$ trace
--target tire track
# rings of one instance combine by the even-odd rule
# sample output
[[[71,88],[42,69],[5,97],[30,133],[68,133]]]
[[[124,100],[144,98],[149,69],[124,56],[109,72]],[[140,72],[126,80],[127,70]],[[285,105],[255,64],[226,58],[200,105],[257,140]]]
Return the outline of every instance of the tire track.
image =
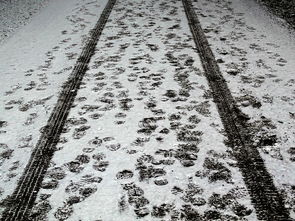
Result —
[[[34,203],[41,185],[43,178],[51,160],[64,125],[82,80],[88,68],[88,64],[95,51],[95,48],[102,32],[111,12],[117,0],[109,0],[94,28],[90,31],[90,35],[87,43],[84,47],[67,82],[64,85],[56,105],[46,125],[43,129],[43,131],[21,178],[14,192],[10,198],[5,200],[7,207],[3,214],[2,221],[22,220],[28,220],[27,214],[32,207]]]
[[[239,168],[243,176],[246,185],[250,194],[252,202],[256,210],[258,218],[262,220],[291,220],[289,214],[284,205],[284,200],[276,188],[271,177],[266,168],[257,148],[251,143],[251,130],[247,122],[247,117],[238,109],[224,78],[221,73],[217,63],[197,16],[194,11],[192,4],[190,0],[182,0],[191,31],[195,42],[199,52],[207,80],[213,93],[214,101],[216,104],[225,129],[226,130],[229,143],[232,148],[235,157]]]

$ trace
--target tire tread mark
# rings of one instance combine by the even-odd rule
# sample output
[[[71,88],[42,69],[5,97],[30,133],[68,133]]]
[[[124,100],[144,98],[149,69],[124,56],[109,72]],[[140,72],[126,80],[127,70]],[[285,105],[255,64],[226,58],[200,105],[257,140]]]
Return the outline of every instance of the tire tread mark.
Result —
[[[57,102],[48,120],[46,125],[43,129],[39,139],[33,151],[29,161],[25,169],[23,174],[19,180],[18,184],[12,195],[6,201],[7,206],[0,221],[16,221],[29,220],[28,215],[30,210],[33,206],[45,174],[55,151],[61,133],[68,116],[68,115],[87,69],[91,58],[95,51],[95,48],[111,12],[117,0],[109,0],[101,14],[99,19],[94,28],[90,31],[89,38],[80,55],[68,79],[64,84],[61,91]]]
[[[231,94],[226,82],[222,75],[208,41],[203,30],[190,0],[182,0],[184,8],[194,40],[200,56],[206,77],[213,94],[213,99],[217,106],[218,111],[227,134],[228,141],[233,151],[233,154],[237,161],[245,183],[256,211],[258,219],[271,221],[276,220],[286,221],[293,220],[289,217],[289,213],[285,207],[284,200],[275,186],[272,178],[266,168],[257,148],[251,142],[251,129],[247,122],[246,118],[238,108],[234,99]]]

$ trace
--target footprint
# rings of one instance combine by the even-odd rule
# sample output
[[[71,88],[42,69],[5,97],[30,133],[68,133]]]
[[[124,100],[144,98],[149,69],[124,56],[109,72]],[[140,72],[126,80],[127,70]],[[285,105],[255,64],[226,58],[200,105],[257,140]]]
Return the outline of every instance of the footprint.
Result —
[[[121,171],[116,174],[116,178],[119,179],[127,179],[132,178],[134,174],[133,173],[131,170],[127,170],[125,169]]]

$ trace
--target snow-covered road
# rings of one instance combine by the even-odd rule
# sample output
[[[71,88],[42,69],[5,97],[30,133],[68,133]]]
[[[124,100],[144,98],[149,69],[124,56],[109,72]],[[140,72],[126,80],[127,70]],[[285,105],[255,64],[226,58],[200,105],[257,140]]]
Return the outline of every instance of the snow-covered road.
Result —
[[[40,135],[41,128],[45,126],[56,102],[62,85],[67,79],[72,70],[78,56],[81,52],[83,46],[87,40],[89,30],[92,29],[99,17],[107,1],[95,2],[97,1],[64,0],[66,1],[53,1],[25,27],[18,31],[16,35],[6,41],[0,48],[0,68],[1,72],[0,103],[1,120],[0,131],[1,154],[0,161],[0,197],[3,199],[10,195],[16,187],[17,181],[20,178]]]
[[[295,181],[295,99],[295,31],[287,28],[286,22],[280,20],[269,13],[255,1],[244,1],[238,0],[232,1],[198,0],[194,5],[207,36],[209,42],[219,63],[220,68],[234,97],[237,101],[240,109],[249,116],[254,135],[253,139],[257,146],[268,170],[273,177],[275,184],[285,196],[287,207],[295,218],[295,193],[294,189]]]
[[[178,0],[149,0],[145,1],[117,0],[101,35],[77,94],[58,141],[43,181],[40,186],[19,190],[34,191],[35,203],[22,220],[102,220],[106,221],[129,220],[260,220],[263,213],[255,203],[255,193],[244,182],[245,176],[239,167],[239,159],[235,158],[224,124],[225,120],[220,118],[220,110],[215,106],[216,98],[210,87],[195,43],[191,32],[182,1]],[[257,148],[279,193],[284,199],[283,207],[295,218],[295,139],[294,84],[295,32],[282,25],[282,21],[272,18],[254,1],[244,2],[240,0],[197,0],[193,5],[219,66],[233,97],[241,110],[249,116],[251,148]],[[24,170],[30,160],[39,158],[30,157],[38,141],[57,102],[62,85],[71,75],[83,48],[89,40],[90,32],[107,4],[107,0],[51,0],[45,8],[13,36],[0,46],[1,95],[0,102],[0,218],[5,209],[21,203],[10,202],[9,198],[14,192],[23,173],[30,174],[30,170]]]

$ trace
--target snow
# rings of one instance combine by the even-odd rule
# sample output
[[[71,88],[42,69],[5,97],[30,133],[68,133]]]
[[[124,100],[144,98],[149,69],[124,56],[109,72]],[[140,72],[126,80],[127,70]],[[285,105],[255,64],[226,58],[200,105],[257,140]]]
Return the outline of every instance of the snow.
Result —
[[[211,97],[204,96],[209,90],[206,79],[202,73],[201,64],[192,39],[181,1],[161,1],[118,1],[100,38],[96,52],[91,61],[90,66],[69,116],[69,121],[52,161],[41,190],[32,214],[42,220],[56,220],[60,219],[75,220],[181,220],[190,215],[186,208],[203,215],[216,210],[221,213],[221,217],[230,219],[236,216],[233,211],[236,205],[243,205],[251,212],[245,219],[254,220],[256,216],[244,183],[229,150],[224,144],[223,128],[217,111]],[[213,177],[215,170],[208,169],[203,163],[211,160],[219,162],[228,173],[228,177],[215,181]],[[208,202],[219,194],[224,198],[231,197],[231,202],[222,209],[216,208]],[[186,157],[178,157],[182,152],[181,147],[192,145],[193,150],[188,151],[193,160]],[[201,140],[191,141],[181,135],[185,129],[196,135]],[[55,179],[55,170],[66,175],[60,180]],[[90,194],[84,195],[85,188],[89,188]],[[157,214],[161,208],[165,210],[164,214]],[[198,199],[202,203],[198,206],[194,205]],[[135,215],[145,211],[145,216]],[[176,96],[169,96],[168,90]],[[157,172],[149,173],[148,168]],[[101,182],[95,182],[101,177]],[[167,134],[162,132],[166,128]],[[199,172],[199,177],[194,175]]]
[[[99,2],[74,0],[67,0],[63,1],[53,1],[37,15],[31,19],[30,23],[21,29],[13,36],[0,46],[0,68],[1,72],[0,93],[0,119],[1,123],[0,134],[1,145],[0,172],[0,198],[3,199],[12,193],[29,159],[31,152],[37,141],[40,135],[40,130],[46,123],[57,100],[58,93],[63,82],[65,82],[71,72],[75,59],[80,52],[90,29],[92,29],[99,17],[99,14],[104,7],[105,2]]]
[[[291,189],[295,184],[295,160],[293,151],[295,140],[295,125],[294,110],[295,92],[294,88],[295,82],[295,66],[294,62],[295,54],[295,30],[288,29],[288,25],[283,21],[273,16],[253,0],[249,1],[232,0],[232,1],[227,0],[222,2],[213,0],[208,1],[202,0],[198,0],[194,5],[198,14],[203,27],[207,32],[207,37],[217,59],[221,59],[225,62],[219,64],[222,72],[233,95],[240,105],[241,110],[250,116],[256,135],[257,143],[272,136],[276,136],[278,142],[262,144],[259,148],[268,170],[273,177],[276,186],[282,191],[286,201],[286,205],[289,209],[293,218],[295,218],[295,202],[294,204],[295,192]],[[237,71],[236,75],[228,74],[229,70],[233,68]],[[257,102],[261,103],[261,107],[254,106]]]
[[[27,1],[19,0],[1,0],[0,3],[0,44],[4,42],[17,31],[17,30],[25,25],[30,22],[30,19],[44,7],[48,4],[49,0],[25,0]]]
[[[236,162],[229,147],[225,145],[226,138],[223,126],[211,94],[188,24],[181,0],[150,0],[146,1],[118,0],[103,31],[79,91],[58,145],[30,215],[37,220],[147,220],[189,220],[190,216],[204,216],[208,221],[213,214],[223,220],[257,220],[256,213]],[[68,78],[87,39],[89,31],[93,28],[108,0],[78,0],[10,1],[14,7],[0,0],[0,69],[1,74],[0,93],[0,201],[12,194],[56,102],[62,85]],[[259,149],[268,170],[273,177],[275,184],[285,197],[287,207],[294,219],[295,151],[294,73],[295,43],[294,31],[288,29],[280,19],[273,17],[253,0],[198,0],[193,3],[216,58],[221,59],[219,65],[233,95],[242,110],[250,116]],[[0,215],[5,209],[0,205]]]

